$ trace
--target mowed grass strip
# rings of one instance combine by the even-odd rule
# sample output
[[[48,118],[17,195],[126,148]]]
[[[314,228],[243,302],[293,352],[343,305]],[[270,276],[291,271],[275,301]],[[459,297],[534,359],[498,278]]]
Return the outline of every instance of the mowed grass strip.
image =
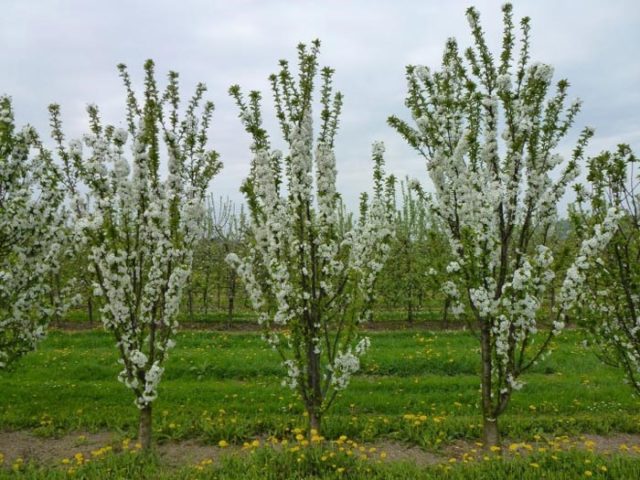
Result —
[[[479,382],[479,353],[476,339],[468,332],[371,332],[372,350],[365,356],[361,373],[354,378],[348,390],[342,393],[325,421],[325,436],[330,439],[345,435],[365,442],[385,437],[435,449],[459,439],[476,439],[480,437]],[[275,352],[271,351],[256,333],[230,333],[191,331],[179,334],[176,349],[172,350],[154,407],[154,429],[157,440],[197,438],[214,443],[222,439],[234,443],[265,435],[285,436],[292,428],[306,426],[299,400],[280,384],[284,371]],[[108,430],[135,436],[138,415],[130,392],[115,379],[119,370],[114,342],[110,335],[101,331],[64,332],[53,331],[37,351],[27,356],[14,371],[0,373],[0,429],[29,429],[40,435],[57,435],[69,431]],[[505,436],[523,441],[541,435],[632,433],[640,431],[640,404],[623,382],[621,372],[601,364],[592,351],[582,347],[583,333],[575,329],[565,333],[553,343],[553,353],[529,372],[524,389],[516,393],[500,424]]]

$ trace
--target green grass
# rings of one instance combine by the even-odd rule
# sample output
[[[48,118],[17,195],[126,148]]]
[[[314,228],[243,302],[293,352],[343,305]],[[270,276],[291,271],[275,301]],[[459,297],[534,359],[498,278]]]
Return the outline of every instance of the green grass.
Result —
[[[123,479],[203,479],[285,480],[306,479],[366,479],[393,480],[426,479],[478,480],[505,479],[534,480],[545,478],[572,480],[579,478],[610,479],[631,479],[640,478],[640,461],[629,456],[615,455],[608,456],[576,451],[538,454],[522,457],[503,459],[494,456],[485,460],[475,460],[467,463],[457,462],[420,467],[404,462],[389,463],[367,459],[363,460],[341,454],[328,459],[325,450],[308,448],[303,455],[299,452],[284,452],[266,448],[261,448],[247,455],[226,457],[210,465],[197,464],[179,467],[169,467],[156,456],[137,453],[110,454],[103,458],[80,466],[74,464],[56,469],[48,469],[32,464],[24,465],[11,471],[0,469],[0,478],[20,478],[26,480],[42,480],[75,478],[112,480]]]
[[[364,360],[362,373],[354,378],[349,389],[342,394],[326,419],[325,432],[328,439],[344,434],[356,439],[369,441],[381,436],[431,448],[461,438],[474,439],[480,436],[478,396],[478,346],[474,338],[466,332],[372,332],[372,349]],[[275,355],[255,333],[239,334],[193,331],[179,334],[177,346],[170,357],[154,408],[155,432],[158,439],[199,438],[213,443],[221,439],[238,442],[264,434],[282,435],[286,429],[304,425],[301,405],[293,393],[280,386],[283,371]],[[41,435],[53,435],[75,430],[111,430],[134,435],[137,417],[132,394],[115,380],[119,369],[113,339],[107,334],[96,330],[70,333],[52,332],[37,351],[27,356],[15,371],[0,373],[0,429],[33,429]],[[537,434],[551,435],[588,433],[635,432],[640,431],[640,403],[623,383],[621,373],[601,364],[593,353],[581,347],[582,333],[570,330],[554,344],[554,353],[525,377],[527,383],[523,390],[515,394],[507,411],[501,419],[501,428],[507,437],[527,440]],[[403,417],[407,414],[425,414],[429,419],[417,426]]]
[[[446,446],[459,439],[474,441],[480,438],[479,381],[479,355],[477,341],[468,332],[385,332],[371,332],[372,348],[364,359],[362,372],[356,376],[325,419],[323,435],[332,440],[343,434],[360,442],[391,440],[442,452]],[[291,429],[306,426],[301,404],[293,393],[280,386],[283,370],[276,356],[255,333],[189,331],[179,334],[177,346],[169,359],[154,410],[154,436],[157,441],[196,439],[212,445],[223,439],[233,444],[270,435],[291,438]],[[0,430],[29,430],[40,436],[59,436],[68,432],[105,430],[134,438],[138,416],[131,393],[115,379],[119,370],[114,340],[102,331],[52,332],[37,351],[25,357],[14,371],[0,373]],[[575,330],[566,332],[553,344],[553,353],[526,376],[524,390],[516,393],[499,426],[506,437],[520,441],[564,435],[627,433],[640,432],[640,402],[623,382],[621,372],[601,364],[592,352],[582,347],[583,332]],[[320,478],[436,478],[444,473],[441,466],[418,471],[405,465],[345,463],[345,473],[288,458],[286,452],[259,451],[248,457],[226,459],[211,471],[195,472],[207,478]],[[78,468],[79,478],[193,478],[193,468],[166,473],[166,468],[152,458],[140,459],[116,454],[110,459]],[[453,465],[448,478],[536,478],[528,459],[512,459],[463,466]],[[587,470],[581,452],[573,452],[560,463],[543,456],[538,462],[559,478],[575,478]],[[604,465],[610,473],[601,478],[640,478],[634,458],[595,457],[588,461]],[[56,478],[63,473],[27,465],[22,473],[27,478]],[[233,477],[233,472],[247,472],[245,477]],[[626,476],[610,476],[616,471],[627,472]],[[426,415],[422,422],[411,415]]]

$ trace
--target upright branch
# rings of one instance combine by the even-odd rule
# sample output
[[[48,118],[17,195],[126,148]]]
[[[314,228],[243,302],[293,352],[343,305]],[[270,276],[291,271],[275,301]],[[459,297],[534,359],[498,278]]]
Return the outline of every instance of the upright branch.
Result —
[[[230,93],[236,100],[244,127],[253,138],[251,174],[242,186],[250,209],[250,231],[254,241],[244,259],[233,253],[226,258],[236,269],[246,288],[268,342],[279,354],[287,371],[283,384],[297,391],[302,399],[309,417],[310,429],[319,432],[322,417],[341,390],[346,388],[352,374],[359,370],[361,356],[369,347],[369,338],[358,336],[357,325],[369,318],[375,280],[388,250],[386,241],[390,234],[387,203],[378,187],[368,206],[367,212],[355,226],[341,214],[343,209],[336,187],[336,167],[334,144],[343,97],[333,90],[333,70],[325,67],[318,76],[319,40],[309,46],[298,45],[299,75],[295,79],[286,61],[280,61],[281,70],[270,77],[281,131],[288,148],[286,153],[271,148],[269,137],[263,127],[259,92],[251,92],[246,99],[238,86],[231,87]],[[314,139],[312,107],[315,83],[319,75],[321,80],[321,120],[319,134]],[[383,179],[383,145],[375,144],[376,185]]]

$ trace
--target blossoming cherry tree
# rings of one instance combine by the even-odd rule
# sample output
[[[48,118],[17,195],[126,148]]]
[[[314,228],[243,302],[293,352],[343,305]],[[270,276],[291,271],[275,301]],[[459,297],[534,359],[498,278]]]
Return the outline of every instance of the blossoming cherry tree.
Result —
[[[118,66],[127,91],[126,130],[103,125],[96,106],[88,106],[91,132],[65,146],[58,105],[50,106],[54,138],[64,165],[79,236],[88,243],[90,265],[95,281],[95,293],[104,299],[100,314],[105,328],[114,333],[123,368],[118,377],[135,395],[135,403],[140,411],[139,439],[144,449],[150,448],[152,409],[168,352],[174,344],[181,293],[191,269],[193,246],[204,210],[204,199],[209,182],[221,167],[217,153],[207,147],[209,125],[214,106],[206,101],[201,107],[205,86],[199,83],[180,120],[180,100],[177,73],[170,72],[165,93],[159,93],[154,74],[154,64],[150,60],[145,63],[145,87],[141,104],[133,91],[131,80],[124,65]]]
[[[269,137],[262,125],[260,92],[252,91],[246,100],[237,85],[229,90],[238,105],[242,122],[252,137],[252,170],[242,187],[249,206],[253,244],[244,259],[232,253],[227,260],[235,266],[263,326],[266,339],[279,354],[288,373],[283,384],[298,392],[302,399],[309,419],[310,431],[320,432],[322,416],[334,401],[338,393],[346,388],[352,375],[360,369],[360,358],[369,347],[369,339],[358,335],[356,326],[369,318],[374,282],[388,250],[386,239],[390,236],[389,216],[384,197],[383,150],[381,143],[374,146],[376,188],[363,216],[355,225],[339,214],[343,211],[336,185],[336,165],[334,145],[342,103],[342,94],[332,92],[333,69],[321,69],[320,105],[320,127],[314,133],[312,112],[314,85],[318,75],[318,55],[320,43],[316,41],[310,46],[298,45],[299,81],[295,81],[286,61],[281,61],[280,73],[270,76],[277,115],[288,153],[272,149]]]
[[[501,53],[496,59],[489,50],[479,20],[479,14],[473,7],[466,11],[475,45],[461,53],[454,38],[447,41],[440,72],[423,66],[407,68],[408,93],[405,101],[415,122],[415,127],[392,115],[388,121],[427,161],[427,168],[435,190],[435,210],[446,227],[453,258],[447,269],[450,276],[444,287],[449,296],[456,298],[455,313],[470,311],[481,352],[481,402],[485,446],[499,445],[498,418],[506,409],[512,394],[523,386],[520,376],[541,358],[555,335],[563,328],[566,308],[573,302],[584,277],[581,264],[575,264],[569,269],[545,335],[538,335],[538,324],[545,314],[541,306],[554,276],[552,250],[547,246],[549,235],[557,220],[556,208],[568,185],[578,175],[578,163],[592,131],[584,129],[568,163],[555,150],[569,130],[580,108],[579,100],[566,104],[568,81],[560,80],[552,90],[552,66],[530,62],[530,20],[525,17],[521,22],[522,38],[516,60],[516,44],[511,4],[503,5],[504,31]],[[583,244],[580,255],[593,256],[610,239],[610,229],[605,228],[592,244]]]

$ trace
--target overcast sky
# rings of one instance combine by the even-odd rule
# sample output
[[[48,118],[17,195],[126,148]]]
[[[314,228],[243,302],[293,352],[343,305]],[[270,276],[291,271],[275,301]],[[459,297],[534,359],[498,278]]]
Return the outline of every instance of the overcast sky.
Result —
[[[446,37],[455,36],[464,47],[470,42],[464,11],[470,4],[478,7],[491,46],[499,47],[501,24],[500,1],[441,1],[435,0],[355,1],[161,0],[145,1],[2,0],[0,20],[0,92],[12,95],[18,123],[31,123],[45,136],[49,132],[46,106],[53,101],[61,104],[67,131],[72,138],[86,130],[85,104],[97,103],[107,122],[123,126],[124,93],[115,66],[126,62],[135,81],[141,81],[143,60],[153,58],[159,75],[171,70],[179,71],[184,96],[201,80],[209,86],[208,97],[216,103],[211,145],[220,152],[225,169],[211,184],[211,192],[239,201],[238,189],[249,168],[249,140],[237,118],[237,111],[226,90],[236,82],[245,90],[258,89],[268,94],[267,75],[276,71],[278,58],[295,59],[295,45],[317,38],[322,40],[321,64],[336,68],[335,85],[345,96],[344,112],[337,142],[338,186],[352,208],[360,191],[370,188],[370,145],[375,139],[386,142],[388,170],[401,177],[408,175],[428,183],[423,162],[385,123],[391,113],[407,117],[403,104],[405,91],[404,70],[408,63],[437,67]],[[570,140],[561,147],[568,152],[581,126],[589,125],[597,129],[590,154],[626,141],[640,151],[640,2],[636,0],[518,0],[514,2],[515,17],[532,16],[532,59],[554,65],[557,79],[565,76],[572,83],[571,96],[583,98],[584,106]]]

